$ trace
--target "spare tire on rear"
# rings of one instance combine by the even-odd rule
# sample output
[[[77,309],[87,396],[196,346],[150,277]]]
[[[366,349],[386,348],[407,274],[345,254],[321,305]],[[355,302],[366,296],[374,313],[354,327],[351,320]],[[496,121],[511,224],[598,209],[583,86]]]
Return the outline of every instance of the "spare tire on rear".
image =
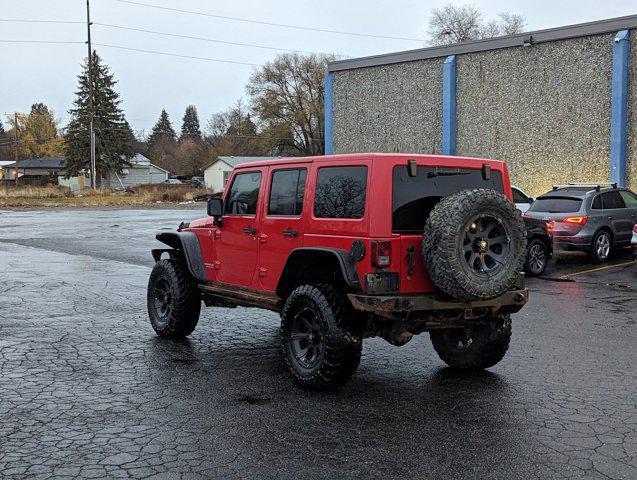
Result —
[[[513,203],[502,194],[490,189],[474,189],[460,191],[442,199],[432,210],[426,222],[423,235],[422,252],[427,273],[437,288],[454,299],[468,301],[494,298],[512,287],[518,273],[522,270],[526,254],[526,230],[520,214]]]

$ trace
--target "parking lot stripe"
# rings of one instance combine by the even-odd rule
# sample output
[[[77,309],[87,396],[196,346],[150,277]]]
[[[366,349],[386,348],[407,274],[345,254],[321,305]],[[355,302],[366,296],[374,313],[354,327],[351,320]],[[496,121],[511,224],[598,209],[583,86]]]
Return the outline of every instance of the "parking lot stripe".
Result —
[[[630,261],[612,265],[608,265],[594,268],[581,271],[563,275],[560,276],[561,279],[565,279],[569,277],[584,274],[591,273],[597,271],[619,267],[626,266],[635,263],[635,259]]]

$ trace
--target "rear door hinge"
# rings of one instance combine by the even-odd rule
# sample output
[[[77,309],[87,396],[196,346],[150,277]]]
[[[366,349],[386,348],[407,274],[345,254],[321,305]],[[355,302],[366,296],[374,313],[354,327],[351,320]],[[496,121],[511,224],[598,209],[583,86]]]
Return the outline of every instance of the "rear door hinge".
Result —
[[[261,277],[266,277],[267,275],[267,268],[261,267],[260,267],[258,271],[258,276]]]
[[[413,275],[413,274],[415,270],[415,248],[413,245],[409,245],[411,246],[408,246],[406,250],[407,250],[406,261],[407,259],[408,267],[407,272],[409,276]]]
[[[221,262],[217,260],[216,259],[213,263],[213,268],[216,270],[220,270],[221,268]]]

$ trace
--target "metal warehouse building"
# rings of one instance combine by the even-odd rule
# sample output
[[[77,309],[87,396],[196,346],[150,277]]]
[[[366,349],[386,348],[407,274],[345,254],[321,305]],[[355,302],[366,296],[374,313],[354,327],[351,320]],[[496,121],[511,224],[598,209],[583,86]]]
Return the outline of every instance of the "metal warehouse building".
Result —
[[[329,63],[325,87],[326,154],[371,151],[379,152],[432,153],[493,158],[508,162],[513,183],[535,194],[546,192],[551,185],[573,182],[611,181],[637,188],[637,19],[637,15],[441,47],[434,47]]]

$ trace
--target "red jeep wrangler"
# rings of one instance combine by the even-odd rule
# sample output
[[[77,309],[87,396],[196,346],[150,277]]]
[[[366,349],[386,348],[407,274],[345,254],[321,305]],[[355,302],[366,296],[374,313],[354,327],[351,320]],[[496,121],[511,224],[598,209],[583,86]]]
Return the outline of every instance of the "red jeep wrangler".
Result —
[[[526,251],[526,234],[523,221],[511,200],[511,190],[506,164],[498,161],[429,155],[353,154],[316,157],[290,158],[244,164],[234,170],[222,198],[213,196],[208,202],[208,217],[181,224],[177,232],[160,232],[156,238],[171,248],[153,250],[155,264],[148,286],[148,311],[153,328],[161,337],[184,338],[196,328],[202,300],[208,306],[266,308],[280,313],[283,353],[293,377],[302,386],[325,389],[344,383],[355,372],[360,360],[363,338],[379,336],[394,345],[404,345],[415,335],[428,330],[436,352],[451,368],[480,369],[498,364],[508,348],[511,332],[510,313],[517,312],[528,300],[522,269]]]

